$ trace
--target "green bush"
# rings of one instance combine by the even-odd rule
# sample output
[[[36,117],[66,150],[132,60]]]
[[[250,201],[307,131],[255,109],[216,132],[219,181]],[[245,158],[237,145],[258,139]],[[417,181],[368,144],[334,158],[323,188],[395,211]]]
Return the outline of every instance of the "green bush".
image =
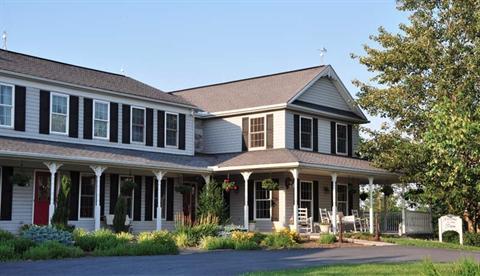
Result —
[[[37,243],[42,243],[48,241],[55,241],[67,245],[73,245],[74,242],[72,233],[51,227],[47,226],[41,226],[33,225],[21,233],[21,237],[29,239]]]
[[[260,246],[255,242],[251,240],[240,240],[234,242],[235,247],[233,248],[236,250],[255,250],[260,249]]]
[[[80,257],[84,255],[84,252],[80,248],[72,246],[68,246],[58,242],[54,241],[46,241],[39,245],[31,248],[24,253],[23,256],[26,259],[34,260],[51,259],[69,258]]]
[[[17,238],[7,241],[6,244],[13,246],[15,253],[16,254],[20,256],[26,251],[30,249],[31,247],[35,246],[35,242],[29,239],[23,238],[19,237],[21,238]]]
[[[0,262],[3,261],[12,260],[18,258],[18,256],[19,255],[15,254],[15,251],[14,246],[8,243],[3,243],[1,244],[0,245]]]
[[[164,243],[160,243],[153,241],[149,240],[144,242],[126,244],[122,244],[112,248],[100,250],[96,250],[92,253],[96,256],[132,256],[153,255],[176,254],[179,252],[175,244]]]
[[[220,219],[221,222],[223,222],[227,219],[228,215],[226,204],[224,202],[223,191],[222,187],[219,183],[214,181],[210,181],[201,191],[199,195],[198,200],[197,217],[213,216],[212,215]]]
[[[280,232],[278,232],[268,235],[263,239],[262,244],[264,246],[275,249],[287,248],[291,248],[294,247],[298,244],[294,238],[294,237],[290,235],[284,231]]]
[[[447,231],[443,233],[443,242],[445,242],[459,244],[459,234],[457,232],[453,231]]]
[[[167,252],[163,254],[172,254],[178,252],[178,248],[175,241],[173,237],[169,232],[165,231],[155,231],[151,232],[143,232],[139,234],[138,239],[138,245],[144,245],[148,247],[150,246],[150,244],[156,245],[157,248],[161,248],[162,252]]]
[[[332,244],[336,242],[336,236],[332,234],[321,234],[319,238],[318,243],[323,244]]]
[[[128,230],[129,226],[125,224],[127,213],[127,200],[124,195],[120,195],[117,199],[117,200],[114,211],[113,228],[116,233],[125,232],[129,231]]]
[[[210,236],[202,238],[202,239],[200,243],[200,248],[208,250],[223,249],[234,249],[235,245],[234,241],[230,238],[226,237],[215,237]]]
[[[83,230],[79,230],[75,229],[74,234],[75,244],[83,250],[88,252],[96,250],[101,250],[113,248],[123,244],[129,243],[133,240],[133,236],[129,233],[120,233],[116,234],[111,231],[107,229],[102,229],[92,232],[88,233]]]
[[[468,233],[464,233],[463,240],[464,238],[464,245],[475,246],[480,247],[480,234],[478,233],[472,233],[466,232]],[[457,238],[457,244],[458,242],[458,236]]]
[[[181,248],[185,248],[194,245],[195,241],[189,240],[189,235],[185,232],[179,232],[174,235],[174,239],[177,246],[177,247]]]
[[[1,230],[0,228],[0,242],[3,242],[9,240],[15,239],[15,235],[14,235],[10,232],[5,230]]]
[[[185,225],[177,226],[175,233],[177,244],[181,247],[197,246],[200,242],[203,237],[212,236],[217,236],[220,230],[220,226],[213,224],[200,224],[192,226]]]

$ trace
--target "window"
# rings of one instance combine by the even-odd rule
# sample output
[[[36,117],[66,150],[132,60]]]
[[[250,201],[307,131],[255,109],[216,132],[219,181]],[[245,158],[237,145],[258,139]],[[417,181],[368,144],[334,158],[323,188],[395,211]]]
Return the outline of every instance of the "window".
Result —
[[[131,110],[131,141],[134,142],[140,143],[144,143],[145,133],[145,109],[143,108],[132,107]]]
[[[133,193],[134,195],[134,190],[132,190],[132,192],[128,195],[125,196],[127,204],[127,214],[131,219],[133,216],[133,208],[134,200]],[[129,176],[121,176],[120,178],[119,195],[122,188],[123,183],[128,180],[134,181],[133,177]]]
[[[93,134],[95,138],[99,138],[108,139],[109,135],[109,104],[110,103],[101,101],[95,100],[94,99],[93,111],[94,115]]]
[[[305,181],[301,181],[300,184],[300,208],[307,208],[308,212],[308,217],[312,216],[313,202],[313,186],[312,182]]]
[[[69,97],[70,96],[56,93],[51,93],[50,124],[50,132],[60,134],[67,134],[68,130]]]
[[[303,149],[311,150],[312,148],[312,118],[300,117],[300,148]]]
[[[343,212],[343,213],[346,217],[348,214],[348,186],[344,184],[337,184],[337,209],[339,212]]]
[[[250,121],[250,147],[253,148],[261,148],[265,147],[265,117],[259,117],[255,118],[251,118]]]
[[[82,175],[81,179],[80,188],[80,194],[79,192],[80,199],[79,218],[93,218],[94,216],[95,189],[95,177],[90,175]]]
[[[161,197],[162,217],[163,220],[164,218],[165,220],[167,211],[166,204],[166,182],[162,180]],[[154,194],[153,201],[154,199],[153,206],[153,214],[154,214],[153,218],[156,219],[157,217],[157,212],[158,192],[158,188],[157,181],[155,181],[154,184]]]
[[[165,142],[166,146],[175,147],[179,146],[178,145],[178,115],[176,114],[170,113],[166,113],[165,130],[166,134],[165,137],[166,141]]]
[[[338,124],[337,122],[336,127],[336,134],[337,140],[336,138],[337,150],[337,154],[341,154],[346,155],[347,153],[347,126],[343,124]]]
[[[0,126],[5,127],[13,127],[13,120],[14,112],[13,114],[14,98],[14,92],[13,94],[14,87],[9,85],[1,84],[0,85]]]
[[[271,217],[271,209],[272,191],[268,190],[262,188],[262,181],[256,181],[255,184],[255,219],[270,219]]]

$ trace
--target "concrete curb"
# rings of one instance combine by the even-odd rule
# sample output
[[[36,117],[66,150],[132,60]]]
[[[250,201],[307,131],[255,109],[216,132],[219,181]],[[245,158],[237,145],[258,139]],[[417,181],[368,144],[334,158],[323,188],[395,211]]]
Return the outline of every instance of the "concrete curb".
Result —
[[[357,239],[345,238],[343,239],[349,242],[363,245],[370,246],[394,246],[397,245],[392,243],[373,241],[363,240]]]

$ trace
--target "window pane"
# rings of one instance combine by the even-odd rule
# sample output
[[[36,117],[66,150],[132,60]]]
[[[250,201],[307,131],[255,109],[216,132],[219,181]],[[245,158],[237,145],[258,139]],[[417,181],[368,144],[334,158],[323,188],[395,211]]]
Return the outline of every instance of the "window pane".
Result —
[[[105,121],[100,121],[96,120],[95,122],[94,129],[94,136],[97,137],[105,137],[106,139],[107,135],[108,123]]]
[[[311,134],[307,133],[302,133],[301,136],[301,147],[304,148],[311,148]]]
[[[177,146],[177,132],[172,130],[167,130],[166,133],[166,144],[170,146]]]
[[[12,121],[11,114],[12,108],[10,107],[4,106],[0,106],[0,125],[6,126],[10,126],[12,125]]]
[[[144,128],[141,126],[132,126],[132,141],[137,142],[142,142],[144,141],[143,136],[144,136],[143,131]]]
[[[265,143],[265,134],[264,117],[260,117],[258,118],[252,118],[250,121],[250,146],[253,147],[263,147]]]
[[[94,205],[95,189],[94,178],[90,176],[86,177],[82,177],[81,182],[81,188],[80,211],[80,217],[93,217],[94,213]]]
[[[12,87],[8,86],[2,86],[4,85],[0,86],[0,104],[11,105],[12,105],[12,93],[13,95]]]
[[[168,129],[172,129],[176,130],[177,128],[177,115],[171,114],[167,114],[166,128]]]
[[[67,117],[64,115],[52,114],[51,120],[51,127],[52,131],[56,132],[65,133],[66,131],[66,121]]]
[[[66,116],[67,112],[67,98],[66,96],[52,95],[52,112],[56,113],[65,114]]]
[[[347,151],[347,127],[343,125],[337,125],[337,152],[342,153],[346,153]]]
[[[108,120],[108,104],[105,103],[95,102],[95,119]]]
[[[346,153],[346,141],[343,139],[338,139],[337,144],[337,152],[342,153]]]
[[[311,126],[312,122],[311,119],[303,118],[301,118],[301,130],[302,132],[306,132],[311,133],[312,125]]]
[[[144,111],[143,109],[139,109],[133,108],[132,111],[132,124],[144,125]]]

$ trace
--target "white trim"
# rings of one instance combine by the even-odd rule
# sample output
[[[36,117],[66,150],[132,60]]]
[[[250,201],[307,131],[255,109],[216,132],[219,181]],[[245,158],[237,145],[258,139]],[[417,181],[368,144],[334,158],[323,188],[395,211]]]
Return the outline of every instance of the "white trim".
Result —
[[[260,183],[261,186],[262,181],[260,180],[254,180],[254,192],[253,190],[254,196],[254,220],[257,221],[271,221],[272,219],[272,200],[273,202],[272,191],[270,190],[268,190],[269,194],[269,199],[259,199],[259,201],[269,201],[269,206],[270,213],[269,218],[257,218],[256,210],[257,208],[257,200],[256,195],[257,187],[257,183]]]
[[[348,215],[349,205],[349,194],[348,184],[341,183],[337,183],[337,212],[339,211],[338,208],[338,203],[340,203],[339,199],[338,198],[338,186],[345,186],[346,188],[346,201],[342,201],[340,202],[345,203],[346,207],[346,212],[343,212],[343,210],[341,210],[344,214],[344,216],[346,216]]]
[[[306,202],[309,201],[310,203],[310,214],[313,218],[314,209],[313,208],[314,196],[315,196],[313,192],[313,181],[310,181],[300,180],[300,185],[299,194],[300,199],[298,203],[299,204],[299,208],[302,208],[302,201]],[[312,198],[309,200],[302,199],[302,184],[308,184],[310,185]],[[318,195],[317,196],[318,198]]]
[[[3,128],[13,129],[15,124],[15,86],[13,85],[1,82],[0,81],[0,86],[7,86],[12,88],[11,93],[12,93],[11,97],[12,99],[10,119],[11,117],[11,125],[1,125],[0,123],[0,127]],[[0,104],[1,105],[9,107],[7,106],[9,105],[1,104]],[[1,193],[1,189],[0,191]]]
[[[213,166],[207,167],[210,169],[214,171],[214,172],[225,171],[238,170],[243,171],[247,170],[260,169],[265,169],[286,168],[294,168],[298,167],[300,163],[298,162],[291,162],[287,163],[283,163],[265,164],[252,165],[236,166],[223,167]]]
[[[267,105],[255,107],[244,108],[225,111],[214,112],[198,113],[195,114],[195,117],[202,119],[211,118],[230,116],[237,115],[241,115],[247,113],[252,113],[269,112],[273,110],[271,109],[282,109],[287,107],[287,103],[280,103],[282,104]],[[177,93],[173,93],[174,95]]]
[[[344,155],[344,156],[348,155],[348,142],[349,144],[348,137],[348,125],[343,123],[340,123],[336,122],[335,125],[335,151],[337,155]],[[344,126],[345,128],[345,135],[346,133],[345,142],[345,152],[339,152],[338,149],[338,126]]]
[[[167,211],[167,200],[168,196],[167,189],[167,184],[168,178],[164,177],[162,177],[162,182],[163,180],[166,182],[162,183],[161,187],[164,187],[165,185],[165,194],[161,193],[164,197],[165,199],[165,208],[162,207],[162,221],[166,221]],[[154,178],[153,185],[154,185],[153,189],[152,206],[152,221],[156,220],[157,218],[155,215],[156,209],[155,205],[157,202],[155,198],[158,196],[158,193],[155,193],[155,190],[158,189],[158,184],[156,184],[157,180],[158,179]],[[165,219],[163,216],[163,212],[165,212]]]
[[[313,131],[314,133],[313,126],[313,118],[311,117],[304,116],[300,115],[299,118],[299,146],[301,150],[304,150],[313,151]],[[302,147],[302,118],[310,121],[311,130],[310,135],[310,147],[308,148]]]
[[[135,179],[133,175],[119,175],[118,181],[118,190],[117,198],[118,200],[118,196],[122,193],[121,192],[122,176],[124,178],[131,178],[133,182]],[[130,220],[132,220],[133,222],[134,210],[134,203],[135,197],[134,199],[135,189],[132,189],[131,198],[131,214],[128,214],[127,212],[127,216],[129,216]],[[136,182],[135,184],[137,184]],[[127,203],[128,205],[128,202]]]
[[[86,221],[93,220],[94,220],[95,216],[95,197],[96,199],[95,190],[95,175],[90,173],[80,173],[79,180],[79,195],[78,201],[79,199],[78,206],[78,220]],[[94,189],[93,199],[92,210],[92,217],[82,217],[81,214],[81,208],[82,188],[82,177],[92,177]]]
[[[109,140],[110,136],[109,137],[110,129],[110,102],[101,100],[94,99],[93,102],[93,112],[92,117],[93,121],[92,126],[92,137],[95,139],[105,140]],[[105,122],[105,120],[101,119],[97,119],[95,118],[96,108],[95,109],[96,103],[102,104],[106,104],[107,106],[107,121],[106,119],[107,127],[107,135],[106,137],[96,136],[95,133],[95,122],[96,120]]]
[[[266,148],[266,120],[267,122],[266,117],[267,114],[262,115],[249,117],[248,116],[249,121],[248,136],[248,144],[249,142],[248,149],[249,151],[260,150],[265,150]],[[263,146],[259,146],[255,147],[252,146],[252,141],[251,137],[252,131],[251,132],[252,123],[251,123],[253,119],[258,119],[261,118],[263,119]],[[255,132],[253,133],[262,133],[259,131]]]
[[[146,108],[144,107],[134,106],[130,106],[130,142],[133,144],[137,144],[144,145],[146,140]],[[143,141],[141,142],[137,141],[133,141],[132,136],[133,138],[133,109],[136,109],[143,110]]]
[[[324,111],[319,110],[302,106],[294,104],[289,104],[286,108],[288,111],[301,112],[309,114],[318,115],[318,117],[321,117],[329,119],[336,119],[351,122],[362,124],[370,122],[369,121],[365,119],[365,120],[359,118],[355,118],[351,116],[341,115],[341,114]]]
[[[49,121],[49,133],[51,134],[68,135],[69,131],[69,117],[70,105],[69,107],[70,96],[71,95],[57,92],[50,92],[50,100]],[[65,116],[66,124],[65,132],[62,132],[52,131],[52,116],[53,114],[63,116]],[[67,107],[66,114],[56,113],[53,112],[53,100],[52,100],[54,96],[66,98]]]
[[[165,114],[164,127],[164,144],[166,148],[174,148],[178,149],[179,143],[179,113],[171,112],[167,112],[166,110]],[[176,122],[177,124],[176,129],[176,145],[168,145],[167,142],[167,122],[168,114],[176,116]]]

